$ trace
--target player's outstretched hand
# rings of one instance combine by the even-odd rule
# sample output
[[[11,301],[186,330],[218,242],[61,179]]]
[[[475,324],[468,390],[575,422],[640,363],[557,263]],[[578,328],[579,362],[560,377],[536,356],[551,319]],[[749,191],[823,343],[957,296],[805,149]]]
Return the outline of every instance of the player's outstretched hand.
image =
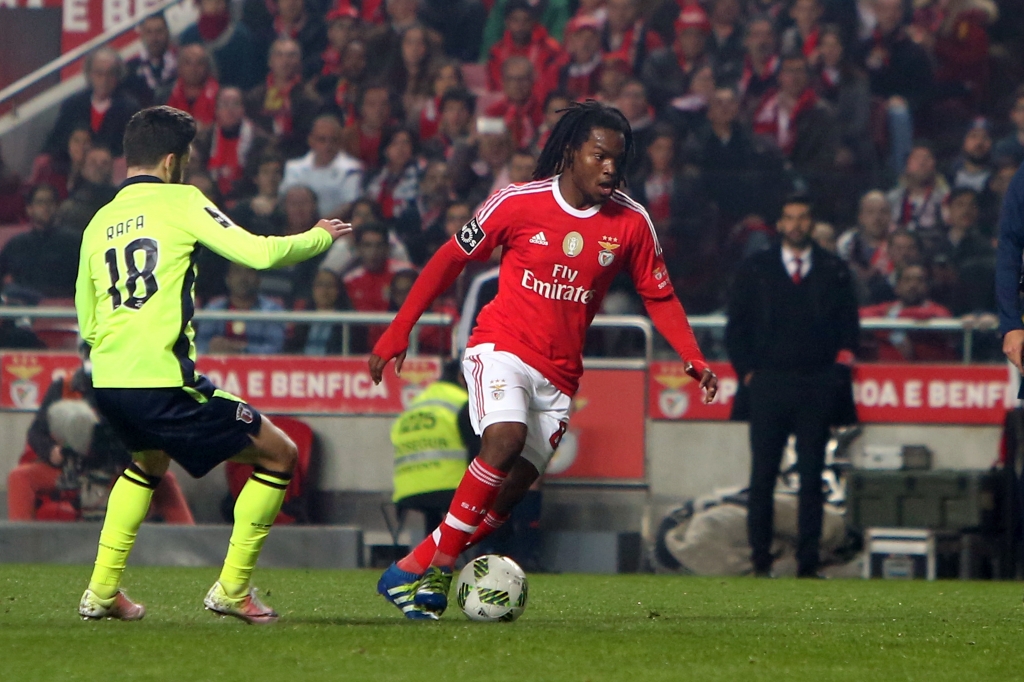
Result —
[[[705,404],[709,404],[715,400],[718,388],[718,379],[714,372],[705,367],[702,374],[699,386],[705,393],[703,400]]]
[[[334,219],[321,219],[315,226],[327,230],[335,241],[341,237],[351,233],[353,229],[351,225],[340,220]]]
[[[390,359],[385,359],[375,354],[371,354],[368,361],[370,373],[375,385],[381,383],[383,376],[383,372]],[[406,351],[403,351],[396,356],[395,373],[400,376],[402,367],[406,356]]]

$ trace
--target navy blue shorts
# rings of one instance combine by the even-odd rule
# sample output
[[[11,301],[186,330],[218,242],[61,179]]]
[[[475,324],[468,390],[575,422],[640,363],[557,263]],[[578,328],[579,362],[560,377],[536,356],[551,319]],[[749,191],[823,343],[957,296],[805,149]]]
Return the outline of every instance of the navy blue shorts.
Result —
[[[257,410],[234,396],[219,390],[205,376],[200,376],[195,386],[182,388],[95,388],[95,397],[100,411],[122,439],[129,451],[162,450],[195,478],[203,476],[219,464],[237,455],[252,444],[251,436],[257,436],[263,419]]]

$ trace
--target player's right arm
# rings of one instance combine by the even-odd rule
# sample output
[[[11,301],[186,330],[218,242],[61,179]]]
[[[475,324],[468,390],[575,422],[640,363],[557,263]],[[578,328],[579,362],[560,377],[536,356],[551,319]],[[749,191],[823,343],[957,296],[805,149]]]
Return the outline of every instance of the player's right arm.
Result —
[[[321,220],[311,229],[299,234],[285,237],[265,237],[255,235],[236,225],[197,190],[190,199],[188,209],[183,212],[180,224],[183,230],[205,246],[224,258],[251,268],[261,270],[299,263],[326,251],[338,237],[351,232],[351,228],[340,221]]]
[[[431,306],[436,298],[453,284],[469,260],[486,260],[495,248],[504,243],[506,232],[511,223],[511,210],[504,198],[504,189],[484,203],[476,215],[434,254],[414,283],[405,302],[388,328],[375,345],[369,359],[369,369],[374,382],[379,384],[382,379],[384,368],[391,359],[396,358],[396,373],[400,373],[408,345],[408,339],[413,327],[424,312]]]

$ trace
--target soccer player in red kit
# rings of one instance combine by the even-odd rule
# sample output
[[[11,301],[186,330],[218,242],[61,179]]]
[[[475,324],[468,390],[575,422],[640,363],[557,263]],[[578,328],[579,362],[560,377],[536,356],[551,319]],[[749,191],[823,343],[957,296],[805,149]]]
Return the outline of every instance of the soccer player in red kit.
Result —
[[[501,525],[516,502],[544,470],[567,427],[571,398],[578,390],[586,332],[617,272],[628,271],[656,327],[687,364],[687,372],[700,382],[707,403],[714,399],[718,380],[707,365],[670,282],[653,225],[644,208],[617,189],[633,146],[631,128],[619,110],[590,101],[570,107],[554,128],[539,158],[533,182],[510,186],[494,194],[462,228],[429,261],[388,330],[375,345],[369,362],[372,378],[378,383],[389,360],[396,359],[396,371],[400,373],[412,327],[435,298],[452,284],[468,260],[486,260],[496,247],[503,247],[497,297],[480,312],[463,361],[473,428],[482,435],[482,449],[461,481],[444,522],[409,555],[387,569],[378,582],[378,592],[413,619],[437,619],[445,609],[456,556]]]

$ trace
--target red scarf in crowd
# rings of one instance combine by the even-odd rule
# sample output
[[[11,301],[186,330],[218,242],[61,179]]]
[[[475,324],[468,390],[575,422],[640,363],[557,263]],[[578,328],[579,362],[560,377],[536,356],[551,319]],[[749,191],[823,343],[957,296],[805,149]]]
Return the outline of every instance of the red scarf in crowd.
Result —
[[[107,98],[98,108],[96,102],[91,102],[90,111],[90,127],[93,133],[99,133],[106,115],[112,103],[112,99]]]
[[[283,87],[276,86],[273,75],[268,75],[266,85],[266,92],[263,105],[263,113],[273,119],[274,133],[278,135],[291,133],[293,127],[290,95],[294,87],[300,83],[300,77],[296,76]]]
[[[322,75],[331,75],[336,73],[341,63],[341,52],[332,46],[328,46],[321,54],[323,65],[321,72]]]
[[[803,39],[802,54],[806,57],[810,58],[811,54],[817,49],[820,39],[820,30],[816,27],[807,37]]]
[[[197,28],[200,35],[205,42],[212,42],[222,35],[228,27],[230,23],[230,17],[229,13],[225,12],[221,14],[201,14],[197,22]]]
[[[206,81],[197,97],[190,101],[186,95],[184,86],[180,78],[176,81],[166,105],[188,112],[193,116],[197,122],[204,124],[212,124],[215,118],[216,100],[219,89],[218,82],[211,77]]]
[[[780,119],[779,92],[777,90],[767,94],[754,117],[754,130],[756,134],[768,136],[775,140],[781,151],[787,155],[791,153],[796,140],[795,130],[799,117],[808,110],[814,107],[817,101],[817,96],[811,88],[807,88],[800,96],[789,116],[788,123],[784,128],[781,124]]]
[[[211,177],[217,184],[222,195],[226,196],[230,195],[234,185],[244,174],[245,160],[251,148],[254,136],[254,127],[250,121],[243,119],[237,134],[233,136],[227,136],[219,125],[213,129],[213,137],[207,169]]]
[[[299,33],[305,25],[306,21],[305,15],[303,15],[298,22],[290,26],[286,26],[279,15],[274,18],[273,27],[276,35],[280,38],[287,38],[296,39]]]
[[[501,39],[491,49],[488,64],[488,86],[495,91],[501,91],[501,68],[507,59],[514,56],[527,58],[534,67],[535,81],[540,81],[550,66],[561,55],[561,49],[548,33],[545,27],[538,23],[533,30],[527,45],[521,46],[515,43],[510,32],[506,30]]]
[[[440,96],[427,100],[421,111],[419,119],[419,134],[421,140],[427,140],[435,137],[438,133],[440,116]]]
[[[355,117],[355,107],[356,87],[346,79],[340,77],[335,88],[334,99],[336,104],[343,112],[346,120],[350,120]]]
[[[643,33],[643,20],[637,20],[635,24],[624,31],[621,42],[618,48],[613,48],[611,54],[620,55],[625,59],[631,69],[635,70],[637,65],[638,49],[636,38]],[[656,33],[649,31],[645,33],[646,51],[648,55],[651,50],[661,47],[663,43]]]
[[[744,59],[743,70],[739,83],[739,89],[741,95],[746,93],[749,87],[751,81],[756,75],[759,80],[766,81],[776,74],[779,67],[779,57],[775,54],[766,62],[764,67],[759,73],[755,74],[753,62],[748,54]]]

